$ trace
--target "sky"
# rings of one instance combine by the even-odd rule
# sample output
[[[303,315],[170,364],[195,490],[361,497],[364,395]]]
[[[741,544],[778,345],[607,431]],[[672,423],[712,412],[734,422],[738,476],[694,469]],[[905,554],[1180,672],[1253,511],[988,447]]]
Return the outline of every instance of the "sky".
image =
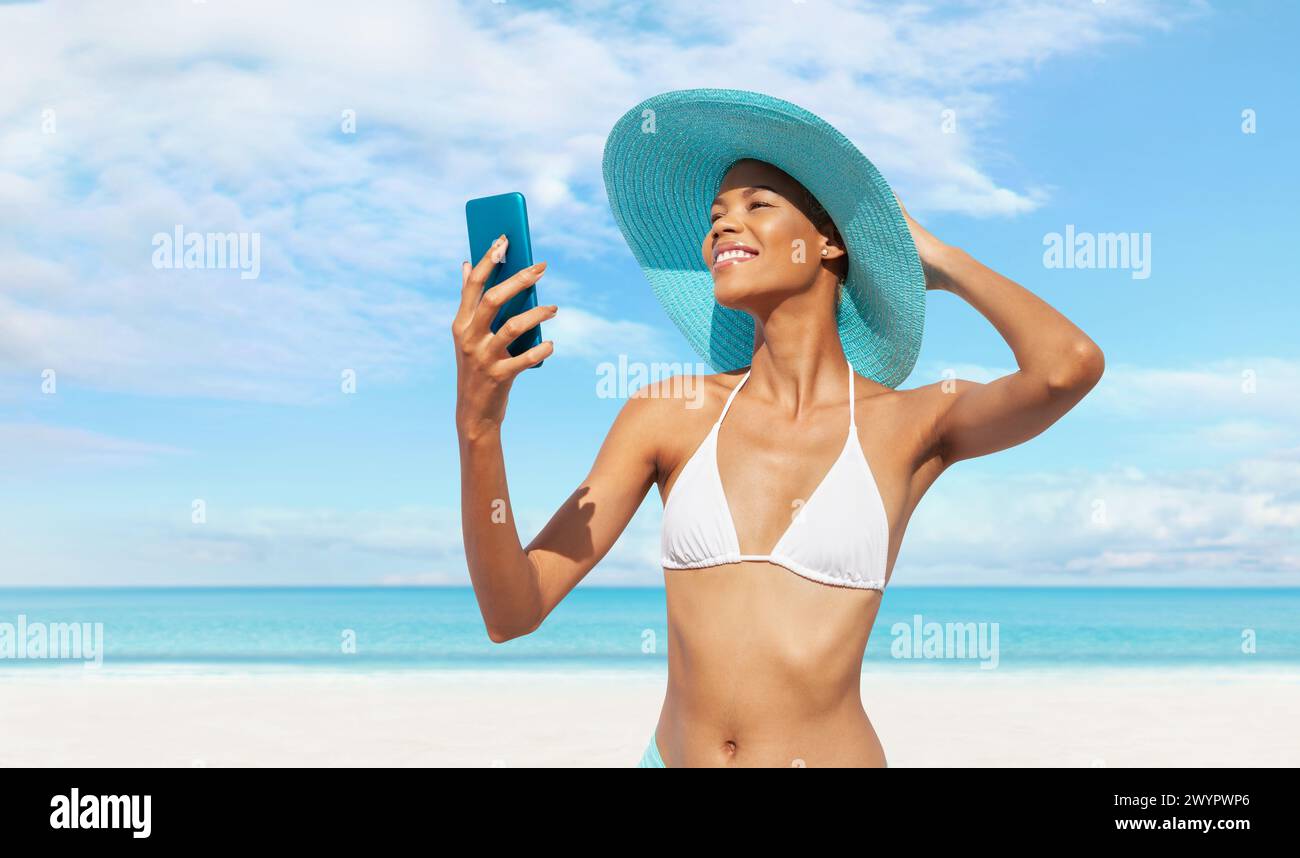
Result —
[[[855,141],[927,229],[1043,297],[1105,350],[1106,377],[1082,403],[1041,436],[1007,451],[953,465],[913,514],[890,585],[1300,585],[1300,296],[1293,264],[1297,197],[1296,6],[1269,2],[750,2],[722,28],[694,2],[255,2],[173,0],[160,3],[0,3],[0,586],[468,584],[460,538],[454,363],[449,332],[466,256],[465,199],[516,190],[527,196],[535,257],[549,262],[539,298],[561,309],[544,331],[556,354],[515,384],[503,433],[512,502],[525,544],[583,479],[623,400],[599,392],[609,364],[697,366],[698,358],[660,310],[610,215],[599,170],[605,136],[621,113],[658,91],[707,86],[759,90],[815,111]],[[952,293],[930,293],[922,354],[904,389],[954,376],[985,382],[1016,369],[1013,354],[987,321]],[[653,490],[620,540],[582,586],[658,585],[659,498]],[[1142,265],[1063,269],[1045,262],[1045,240],[1068,233],[1135,233],[1150,251]],[[234,234],[258,266],[167,267],[175,232]]]

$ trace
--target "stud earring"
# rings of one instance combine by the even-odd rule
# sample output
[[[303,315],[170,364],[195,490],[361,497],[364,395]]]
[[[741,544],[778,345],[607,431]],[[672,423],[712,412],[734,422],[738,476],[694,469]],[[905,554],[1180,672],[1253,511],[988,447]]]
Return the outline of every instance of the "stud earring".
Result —
[[[821,251],[821,256],[824,256],[823,257],[828,255],[828,249],[826,248],[822,248]]]

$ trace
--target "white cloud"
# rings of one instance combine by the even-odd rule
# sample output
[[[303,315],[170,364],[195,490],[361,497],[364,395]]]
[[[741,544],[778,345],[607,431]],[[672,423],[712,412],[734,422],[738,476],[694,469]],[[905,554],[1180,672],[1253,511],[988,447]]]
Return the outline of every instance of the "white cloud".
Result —
[[[80,468],[86,466],[130,466],[184,453],[181,449],[170,446],[137,441],[85,430],[38,423],[0,423],[0,473],[29,473],[62,468]]]
[[[1292,586],[1300,580],[1300,451],[1300,446],[1241,460],[1231,466],[1146,473],[1131,467],[1094,474],[1071,471],[1002,475],[958,464],[942,477],[914,514],[899,560],[900,570],[911,570],[913,583],[1089,583],[1272,584]]]
[[[649,355],[660,353],[663,337],[660,330],[640,322],[611,320],[571,306],[560,311],[544,329],[546,338],[555,340],[557,357],[560,353],[586,358],[604,360],[620,354]]]
[[[1209,447],[1241,448],[1245,447],[1264,448],[1279,445],[1294,437],[1295,427],[1261,423],[1247,420],[1229,420],[1197,428],[1190,439],[1191,443]]]
[[[1295,424],[1300,423],[1300,361],[1263,357],[1230,358],[1175,368],[1124,366],[1108,367],[1103,381],[1090,396],[1095,397],[1097,406],[1115,413],[1147,418],[1174,417],[1197,420],[1228,421],[1266,418]]]
[[[324,551],[342,550],[423,558],[460,556],[459,515],[453,510],[417,506],[378,510],[347,511],[329,508],[251,508],[225,509],[212,504],[208,509],[206,524],[172,531],[172,535],[182,543],[191,540],[242,543],[257,547],[258,551],[310,549]]]
[[[914,4],[894,8],[782,3],[754,6],[724,31],[699,30],[697,6],[679,2],[647,7],[607,2],[578,3],[572,10],[536,10],[516,4],[426,4],[412,1],[360,5],[332,2],[71,5],[60,3],[0,5],[0,67],[7,85],[0,137],[0,358],[18,377],[53,366],[100,389],[274,400],[309,399],[332,387],[344,366],[383,382],[429,371],[432,339],[443,331],[453,297],[464,246],[463,200],[514,187],[530,196],[536,243],[583,259],[626,250],[608,213],[599,173],[604,134],[623,111],[654,91],[707,84],[759,89],[806,104],[854,138],[919,211],[949,208],[972,214],[1012,214],[1038,205],[1041,190],[1003,187],[980,164],[969,135],[937,133],[939,110],[952,106],[964,130],[998,122],[992,87],[1052,60],[1170,24],[1175,15],[1157,2],[1063,5],[1011,2],[962,6],[952,15]],[[149,264],[150,237],[177,224],[199,231],[245,231],[262,236],[262,278],[246,282],[230,272],[157,272]],[[568,315],[590,330],[648,335],[642,327],[580,302]],[[358,134],[340,133],[344,110],[355,111]]]

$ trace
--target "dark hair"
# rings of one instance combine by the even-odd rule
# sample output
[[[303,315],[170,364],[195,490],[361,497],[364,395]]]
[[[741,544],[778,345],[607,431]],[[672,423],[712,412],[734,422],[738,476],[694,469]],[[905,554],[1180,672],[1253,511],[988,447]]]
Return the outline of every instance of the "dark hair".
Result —
[[[825,209],[807,188],[803,188],[807,203],[808,212],[810,219],[819,230],[823,228],[829,224],[833,224],[833,220]]]
[[[808,216],[816,228],[824,233],[828,232],[828,225],[842,244],[843,238],[830,215],[817,199],[807,188],[800,185],[804,192]],[[845,279],[841,279],[837,284],[835,299],[835,307],[839,306],[843,290]]]

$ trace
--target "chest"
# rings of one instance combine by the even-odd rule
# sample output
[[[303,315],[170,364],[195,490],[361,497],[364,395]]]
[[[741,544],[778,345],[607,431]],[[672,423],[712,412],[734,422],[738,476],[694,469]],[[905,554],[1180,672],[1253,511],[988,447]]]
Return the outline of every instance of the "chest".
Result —
[[[869,430],[860,425],[850,426],[846,416],[790,422],[748,419],[739,410],[717,430],[714,449],[719,485],[724,493],[742,551],[767,551],[795,524],[800,513],[814,498],[822,509],[844,505],[866,507],[845,512],[869,514],[871,500],[878,496],[886,514],[901,507],[906,476],[880,439],[867,437]]]

